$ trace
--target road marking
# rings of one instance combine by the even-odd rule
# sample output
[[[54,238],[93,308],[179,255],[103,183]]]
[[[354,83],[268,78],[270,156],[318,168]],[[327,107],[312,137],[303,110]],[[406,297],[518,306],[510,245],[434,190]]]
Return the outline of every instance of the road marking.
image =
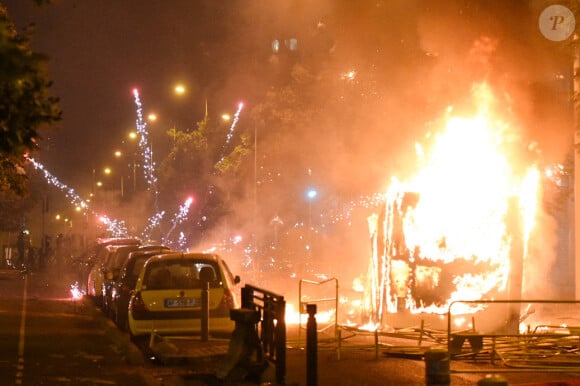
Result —
[[[15,385],[21,385],[24,372],[24,354],[25,332],[26,315],[27,295],[28,274],[24,274],[24,287],[22,299],[23,299],[21,315],[20,327],[19,332],[18,355],[18,361]]]

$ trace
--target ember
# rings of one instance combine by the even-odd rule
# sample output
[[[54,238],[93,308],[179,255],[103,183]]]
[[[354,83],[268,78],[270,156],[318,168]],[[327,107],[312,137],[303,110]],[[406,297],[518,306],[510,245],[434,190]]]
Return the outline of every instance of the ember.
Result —
[[[79,288],[79,283],[77,282],[73,283],[75,284],[71,284],[70,289],[71,299],[74,300],[79,300],[83,298],[85,294],[84,291]]]

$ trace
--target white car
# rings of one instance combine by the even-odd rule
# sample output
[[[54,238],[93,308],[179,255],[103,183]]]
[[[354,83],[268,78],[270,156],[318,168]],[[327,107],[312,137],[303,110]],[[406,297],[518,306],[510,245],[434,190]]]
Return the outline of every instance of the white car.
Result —
[[[199,334],[201,330],[201,304],[202,286],[204,282],[209,282],[209,333],[232,333],[235,324],[230,318],[230,310],[239,307],[236,285],[240,282],[239,276],[233,276],[224,260],[215,254],[195,253],[170,253],[151,257],[145,264],[140,274],[133,294],[129,303],[128,316],[129,331],[132,336],[150,335],[153,331],[161,335]]]
[[[111,253],[114,253],[115,249],[123,245],[140,245],[141,241],[136,238],[107,238],[105,239],[97,239],[97,241],[89,255],[91,266],[87,279],[87,294],[94,300],[97,305],[102,305],[103,294],[102,290],[104,281],[103,270],[103,265]]]

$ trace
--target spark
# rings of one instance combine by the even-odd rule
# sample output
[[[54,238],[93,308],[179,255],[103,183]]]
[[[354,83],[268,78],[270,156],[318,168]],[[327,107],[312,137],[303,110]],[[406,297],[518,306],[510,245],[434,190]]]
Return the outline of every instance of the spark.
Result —
[[[231,140],[232,137],[241,112],[244,106],[243,102],[238,103],[238,108],[234,116],[231,127],[230,128],[226,137],[226,140],[225,145],[228,145]]]
[[[128,237],[129,235],[127,228],[124,221],[117,220],[108,218],[109,217],[105,215],[100,216],[100,221],[107,226],[107,230],[111,233],[113,237]]]
[[[84,200],[76,193],[74,189],[61,182],[60,180],[51,173],[39,162],[32,158],[28,157],[28,159],[36,170],[41,170],[48,183],[56,187],[65,193],[65,196],[71,199],[71,203],[74,207],[84,211],[85,213],[96,214],[90,208],[88,202]],[[129,235],[126,227],[124,221],[115,220],[103,215],[104,216],[100,216],[100,221],[107,226],[109,231],[115,236],[120,237],[125,237]]]
[[[357,71],[355,70],[351,70],[341,74],[341,79],[344,80],[349,81],[353,81],[355,78],[357,74]]]
[[[170,235],[177,226],[187,219],[188,213],[189,213],[189,209],[194,199],[190,197],[186,199],[186,200],[179,208],[178,212],[175,215],[172,221],[172,226],[165,236],[166,243],[169,239]]]
[[[229,144],[232,138],[238,121],[242,110],[244,106],[244,105],[243,101],[238,104],[238,108],[235,114],[231,125],[227,135],[226,136],[226,140],[223,146],[222,156],[218,162],[218,165],[222,163],[224,159],[224,157],[223,153],[225,153],[226,148]]]
[[[133,91],[137,114],[136,125],[137,132],[140,137],[139,142],[139,146],[142,152],[143,158],[143,168],[144,176],[148,186],[148,190],[154,190],[156,197],[158,194],[156,189],[157,179],[154,172],[155,168],[155,163],[153,160],[153,154],[151,145],[148,139],[147,123],[143,119],[143,114],[142,103],[140,98],[138,89],[135,88]]]
[[[187,243],[187,239],[184,233],[182,232],[180,232],[178,240],[178,244],[179,250],[184,250],[186,243]]]
[[[74,282],[76,283],[71,284],[70,288],[70,292],[72,300],[78,300],[82,299],[85,294],[79,287],[79,283],[78,282]]]
[[[165,214],[165,211],[161,211],[156,213],[148,219],[148,224],[144,229],[142,232],[142,236],[144,239],[151,240],[151,234],[152,230],[159,227],[160,223],[163,218]]]
[[[52,174],[40,163],[34,159],[29,157],[28,159],[36,170],[42,171],[44,177],[48,183],[56,187],[65,193],[66,197],[70,199],[73,206],[82,208],[87,211],[88,207],[88,203],[84,200],[76,193],[74,189],[61,182],[57,177]]]

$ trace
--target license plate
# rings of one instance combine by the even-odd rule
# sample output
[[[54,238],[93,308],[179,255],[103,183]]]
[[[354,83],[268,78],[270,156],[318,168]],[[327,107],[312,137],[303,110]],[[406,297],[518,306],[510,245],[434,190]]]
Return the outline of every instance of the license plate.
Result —
[[[164,304],[166,308],[192,307],[196,307],[200,306],[200,299],[198,298],[169,298],[171,299],[166,299],[164,300]]]

